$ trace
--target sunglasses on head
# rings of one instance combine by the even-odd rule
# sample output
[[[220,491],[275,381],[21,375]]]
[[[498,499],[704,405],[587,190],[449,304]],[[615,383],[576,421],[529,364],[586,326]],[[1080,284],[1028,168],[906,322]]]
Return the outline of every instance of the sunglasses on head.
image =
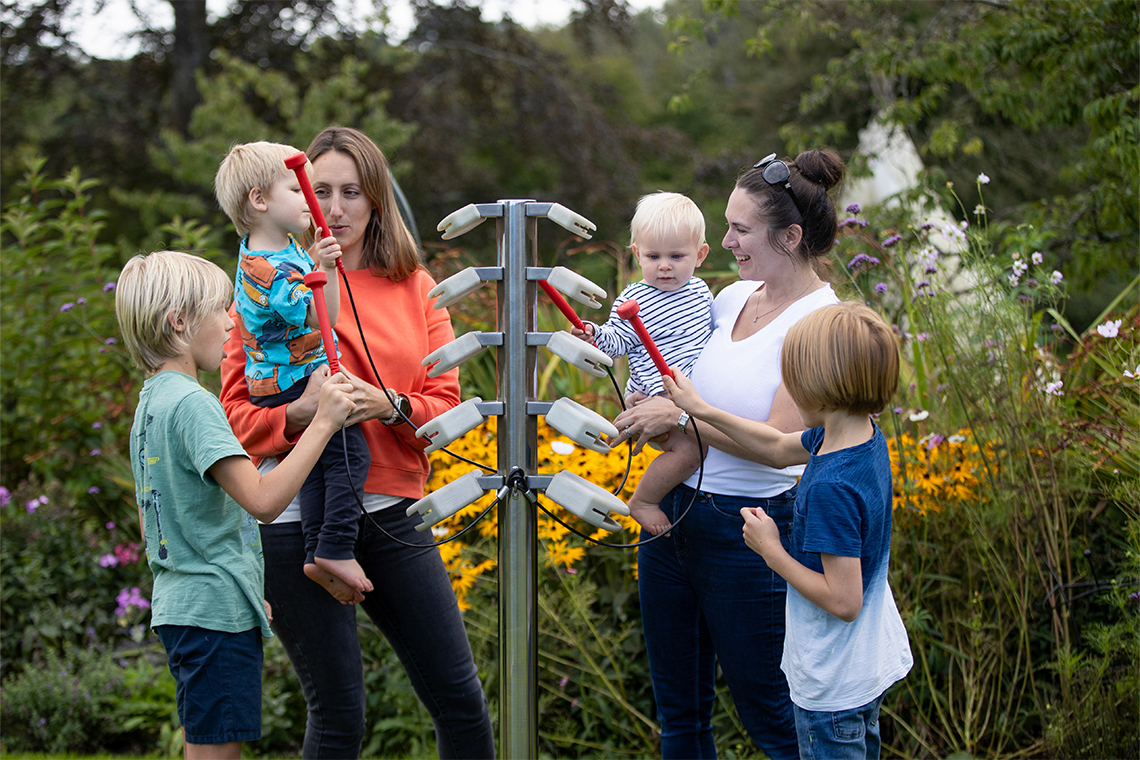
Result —
[[[762,169],[762,177],[768,184],[773,186],[782,185],[785,189],[802,217],[804,212],[790,183],[790,169],[784,161],[777,159],[776,153],[772,153],[753,165],[753,169]]]

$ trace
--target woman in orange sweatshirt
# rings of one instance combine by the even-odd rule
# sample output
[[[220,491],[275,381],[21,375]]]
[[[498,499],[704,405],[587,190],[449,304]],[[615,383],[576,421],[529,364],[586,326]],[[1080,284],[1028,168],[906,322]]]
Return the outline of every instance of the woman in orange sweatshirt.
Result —
[[[332,577],[319,584],[302,572],[305,550],[296,503],[271,524],[261,525],[266,577],[265,594],[274,611],[273,625],[298,675],[309,708],[303,757],[358,757],[365,728],[365,691],[354,605],[359,603],[396,651],[421,701],[434,718],[439,757],[493,758],[493,729],[457,602],[431,533],[414,531],[416,521],[404,516],[407,506],[422,497],[429,470],[425,441],[415,438],[415,429],[459,403],[458,370],[429,378],[421,358],[454,339],[447,311],[433,309],[426,294],[436,284],[424,269],[420,252],[398,211],[385,157],[370,139],[355,129],[330,126],[319,134],[306,151],[313,169],[313,188],[330,229],[342,249],[341,303],[349,304],[346,281],[357,307],[359,323],[343,311],[337,325],[341,367],[351,377],[356,410],[347,423],[361,425],[372,456],[355,556],[375,588],[365,596]],[[287,453],[312,418],[328,367],[313,372],[304,396],[284,407],[266,408],[250,404],[244,373],[241,325],[232,330],[223,365],[222,402],[237,438],[265,470]],[[365,352],[365,343],[389,393],[383,391]],[[376,526],[403,541],[423,548],[407,547],[386,537]]]

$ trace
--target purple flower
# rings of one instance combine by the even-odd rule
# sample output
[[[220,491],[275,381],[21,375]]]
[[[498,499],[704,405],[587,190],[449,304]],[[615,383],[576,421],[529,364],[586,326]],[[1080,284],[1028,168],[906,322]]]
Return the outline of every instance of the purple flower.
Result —
[[[116,286],[116,282],[112,281],[105,284],[102,289],[104,293],[110,292],[115,290]]]
[[[87,489],[87,493],[91,495],[99,494],[100,490],[97,486],[92,486]]]
[[[885,248],[887,247],[891,247],[902,239],[901,235],[896,234],[891,236],[890,236],[883,241],[881,245]]]
[[[891,411],[895,414],[901,414],[904,410],[900,407],[896,407]]]
[[[111,338],[108,338],[103,342],[107,345],[113,345],[117,344],[117,339],[113,337],[109,337]]]
[[[11,499],[11,494],[9,490],[4,487],[0,487],[0,508],[6,507],[10,503]]]
[[[1128,599],[1135,603],[1140,603],[1140,592],[1134,592],[1129,595]]]
[[[939,434],[935,434],[930,437],[927,443],[927,450],[933,450],[944,440],[944,436]]]
[[[857,214],[861,212],[861,208],[860,204],[856,203],[851,203],[845,207],[845,211],[850,214]]]
[[[113,521],[110,521],[106,523],[105,528],[110,531],[115,529],[116,525]]]
[[[888,288],[886,283],[880,282],[875,285],[874,289],[877,293],[881,295],[886,293]]]
[[[67,302],[62,305],[59,310],[62,314],[70,311],[74,308],[75,304],[72,302]]]
[[[92,424],[92,428],[95,429],[99,429],[103,426],[101,422],[95,422],[93,423]]]
[[[95,448],[90,451],[90,456],[96,457],[101,455],[101,449]]]
[[[920,226],[920,230],[924,231],[932,229],[934,226],[933,222],[927,221]]]
[[[45,725],[47,721],[46,722],[46,718],[41,717],[37,723],[38,724],[36,725],[41,727]]]
[[[76,302],[79,306],[85,305],[87,302],[85,298],[81,297],[79,297]]]
[[[564,677],[560,679],[559,683],[560,689],[565,689],[566,686],[568,682],[568,677]]]
[[[150,602],[142,596],[139,587],[134,587],[129,590],[125,588],[120,591],[116,598],[117,606],[115,612],[116,616],[123,616],[133,607],[141,610],[150,608]]]
[[[33,513],[37,510],[40,505],[39,501],[37,499],[33,499],[26,503],[26,508],[28,513]]]
[[[116,556],[112,553],[103,554],[99,559],[100,566],[105,568],[118,566],[119,562]]]
[[[877,266],[881,261],[877,258],[860,253],[855,256],[848,264],[849,269],[856,269],[865,264],[870,267]]]

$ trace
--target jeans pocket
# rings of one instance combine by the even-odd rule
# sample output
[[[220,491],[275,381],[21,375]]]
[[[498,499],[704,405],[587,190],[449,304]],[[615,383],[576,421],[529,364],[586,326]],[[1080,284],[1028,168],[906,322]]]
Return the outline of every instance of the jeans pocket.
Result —
[[[863,713],[858,710],[845,711],[832,713],[832,729],[836,739],[842,741],[860,740],[865,734],[866,726]]]

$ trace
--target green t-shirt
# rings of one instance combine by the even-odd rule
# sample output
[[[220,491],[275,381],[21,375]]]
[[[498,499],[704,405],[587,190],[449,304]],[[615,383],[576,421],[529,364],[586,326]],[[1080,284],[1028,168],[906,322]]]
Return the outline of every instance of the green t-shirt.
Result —
[[[219,400],[185,373],[164,370],[144,381],[132,428],[130,445],[137,501],[141,507],[147,559],[154,576],[151,625],[182,625],[233,633],[260,627],[264,636],[273,636],[264,607],[264,566],[259,531],[255,519],[228,496],[206,471],[216,462],[228,456],[247,456],[228,424]]]

